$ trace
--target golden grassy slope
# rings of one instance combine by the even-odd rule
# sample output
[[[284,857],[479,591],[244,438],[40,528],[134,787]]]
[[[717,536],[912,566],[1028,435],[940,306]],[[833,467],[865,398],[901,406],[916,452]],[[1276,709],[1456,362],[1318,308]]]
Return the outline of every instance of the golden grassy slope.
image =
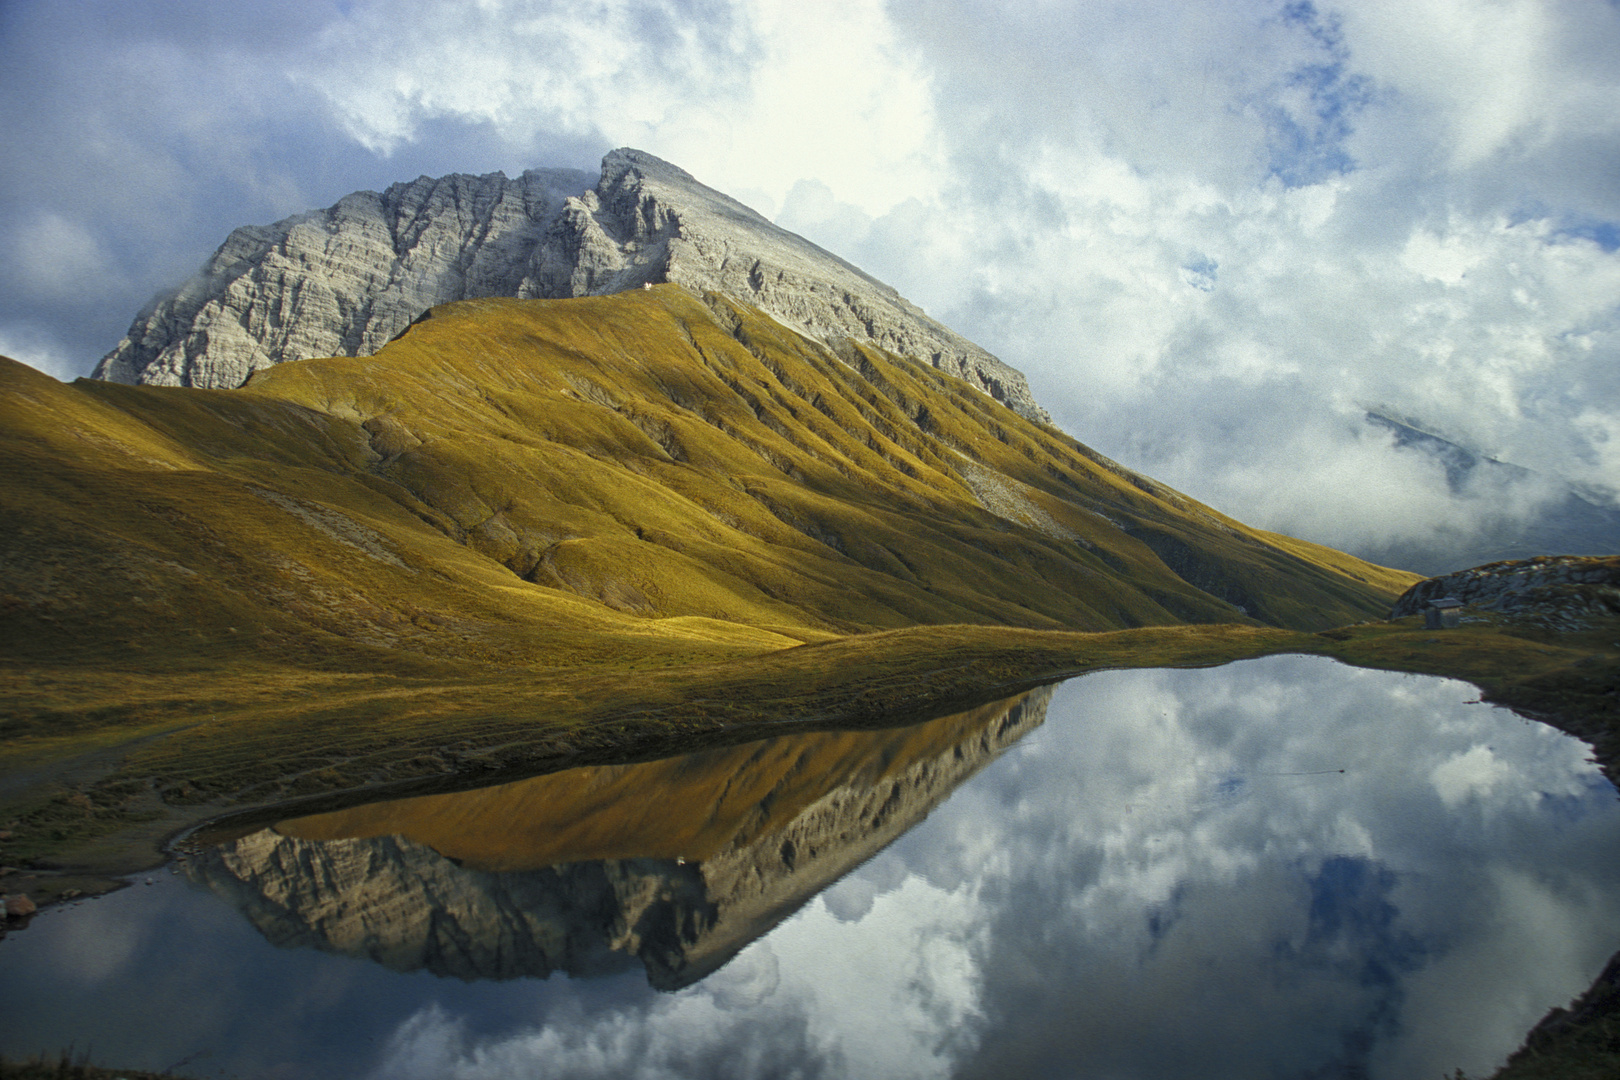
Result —
[[[839,356],[753,310],[667,286],[615,296],[562,301],[481,300],[442,307],[376,356],[277,365],[237,392],[58,382],[18,364],[0,361],[0,695],[0,792],[108,776],[156,778],[154,815],[227,798],[254,801],[460,767],[435,751],[490,723],[511,743],[548,708],[570,728],[656,699],[667,676],[885,630],[970,625],[1066,632],[1225,621],[1313,629],[1378,615],[1413,578],[1310,545],[1254,531],[1126,470],[925,365],[851,344]],[[868,675],[867,650],[900,648],[917,682],[930,636],[818,654],[780,668],[828,693]],[[938,677],[942,700],[976,682]],[[620,703],[604,713],[580,693]],[[569,729],[565,746],[596,745]]]
[[[1411,578],[1308,545],[1260,534],[1101,459],[1059,433],[1023,420],[968,386],[915,363],[852,347],[853,367],[760,314],[711,296],[719,316],[676,286],[571,301],[479,301],[447,306],[375,357],[285,364],[258,374],[243,391],[202,391],[84,382],[68,387],[14,364],[0,378],[6,457],[5,601],[14,613],[7,654],[62,657],[63,651],[120,644],[137,661],[164,642],[171,663],[250,641],[253,653],[366,648],[425,657],[552,665],[662,657],[675,661],[756,651],[870,629],[957,622],[1090,630],[1191,621],[1245,621],[1229,600],[1270,624],[1315,629],[1378,613]]]

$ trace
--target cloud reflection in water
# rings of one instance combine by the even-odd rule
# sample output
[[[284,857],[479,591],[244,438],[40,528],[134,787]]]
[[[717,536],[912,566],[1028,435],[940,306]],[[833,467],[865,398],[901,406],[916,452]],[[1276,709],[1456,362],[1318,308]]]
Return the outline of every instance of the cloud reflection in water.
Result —
[[[1488,1071],[1543,1013],[1583,988],[1613,949],[1620,881],[1615,797],[1575,741],[1481,704],[1465,684],[1351,669],[1315,658],[1280,657],[1208,671],[1101,672],[1060,688],[1046,723],[895,845],[856,870],[705,982],[682,992],[524,1032],[473,1040],[458,1019],[431,1005],[399,1028],[380,1076],[860,1076],[1402,1077]]]

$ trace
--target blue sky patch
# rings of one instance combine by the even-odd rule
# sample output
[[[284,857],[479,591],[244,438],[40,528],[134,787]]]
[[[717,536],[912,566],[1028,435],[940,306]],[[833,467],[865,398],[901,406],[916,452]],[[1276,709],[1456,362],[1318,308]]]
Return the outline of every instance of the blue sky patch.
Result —
[[[1620,223],[1595,219],[1565,225],[1559,228],[1554,235],[1560,237],[1579,238],[1595,242],[1608,254],[1620,249]]]
[[[1280,21],[1303,32],[1320,52],[1321,60],[1294,69],[1270,89],[1269,99],[1257,103],[1258,112],[1266,124],[1270,173],[1289,187],[1306,186],[1356,170],[1357,164],[1343,144],[1353,132],[1353,118],[1374,100],[1371,80],[1349,73],[1349,55],[1338,16],[1322,16],[1309,0],[1286,5],[1279,17]]]
[[[1217,283],[1218,262],[1206,256],[1199,257],[1181,266],[1181,277],[1184,283],[1200,291],[1213,292]]]

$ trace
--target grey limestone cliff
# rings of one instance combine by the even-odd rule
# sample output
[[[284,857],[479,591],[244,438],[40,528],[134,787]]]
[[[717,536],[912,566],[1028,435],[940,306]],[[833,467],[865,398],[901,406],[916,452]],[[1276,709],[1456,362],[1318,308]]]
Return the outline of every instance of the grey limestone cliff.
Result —
[[[157,298],[136,318],[124,340],[99,363],[94,376],[114,381],[213,388],[239,386],[256,370],[285,360],[374,353],[433,305],[461,298],[535,295],[529,267],[568,199],[589,189],[590,174],[570,170],[534,170],[512,181],[500,174],[419,179],[390,187],[385,193],[357,192],[326,209],[289,218],[270,226],[237,228],[195,276],[173,292]]]
[[[884,766],[890,741],[872,732],[868,763],[787,818],[743,831],[708,859],[628,858],[575,862],[533,870],[495,872],[468,868],[405,836],[326,840],[302,839],[267,829],[200,853],[187,862],[187,873],[239,907],[267,938],[279,945],[312,947],[371,959],[398,971],[422,970],[467,979],[543,978],[557,969],[579,977],[610,973],[640,961],[655,988],[677,989],[702,979],[832,883],[913,827],[962,783],[1043,721],[1052,691],[1048,686],[986,710],[956,744],[894,770]],[[647,791],[645,798],[667,798],[669,792]]]
[[[235,231],[196,276],[140,313],[121,343],[100,362],[95,376],[115,381],[210,387],[238,387],[257,369],[291,359],[374,353],[437,303],[481,297],[558,298],[611,293],[659,282],[722,292],[834,347],[849,339],[867,341],[961,377],[1030,419],[1048,420],[1020,373],[929,317],[891,288],[658,158],[622,148],[607,155],[593,187],[590,174],[569,170],[530,170],[513,181],[500,174],[419,179],[378,192],[355,192],[328,209]]]

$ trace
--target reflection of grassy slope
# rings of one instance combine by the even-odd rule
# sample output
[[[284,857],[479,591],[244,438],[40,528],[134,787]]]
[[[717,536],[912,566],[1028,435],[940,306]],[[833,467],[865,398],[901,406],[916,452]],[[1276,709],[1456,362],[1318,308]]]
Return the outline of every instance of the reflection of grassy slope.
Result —
[[[924,365],[850,345],[838,356],[753,311],[666,287],[617,296],[553,302],[481,301],[445,306],[375,357],[280,364],[236,392],[59,382],[1,361],[0,675],[6,686],[0,741],[0,800],[53,780],[84,791],[48,825],[24,813],[25,852],[59,850],[144,812],[159,826],[195,818],[227,799],[257,801],[456,770],[497,743],[535,759],[616,742],[606,720],[669,704],[698,732],[745,716],[716,679],[762,679],[790,716],[865,716],[852,688],[892,663],[915,693],[935,703],[981,693],[993,663],[971,653],[1011,641],[1020,678],[1077,649],[1026,632],[1255,621],[1310,630],[1378,614],[1410,578],[1307,544],[1255,532],[1127,471]],[[672,696],[703,685],[708,706]],[[955,659],[949,672],[927,656],[936,647]]]
[[[403,835],[473,869],[497,871],[526,870],[579,861],[644,857],[706,861],[731,844],[745,844],[786,824],[817,800],[853,782],[872,788],[914,765],[947,755],[1008,713],[1006,701],[904,727],[807,733],[636,764],[588,766],[466,792],[378,802],[277,823],[281,834],[316,840]]]

